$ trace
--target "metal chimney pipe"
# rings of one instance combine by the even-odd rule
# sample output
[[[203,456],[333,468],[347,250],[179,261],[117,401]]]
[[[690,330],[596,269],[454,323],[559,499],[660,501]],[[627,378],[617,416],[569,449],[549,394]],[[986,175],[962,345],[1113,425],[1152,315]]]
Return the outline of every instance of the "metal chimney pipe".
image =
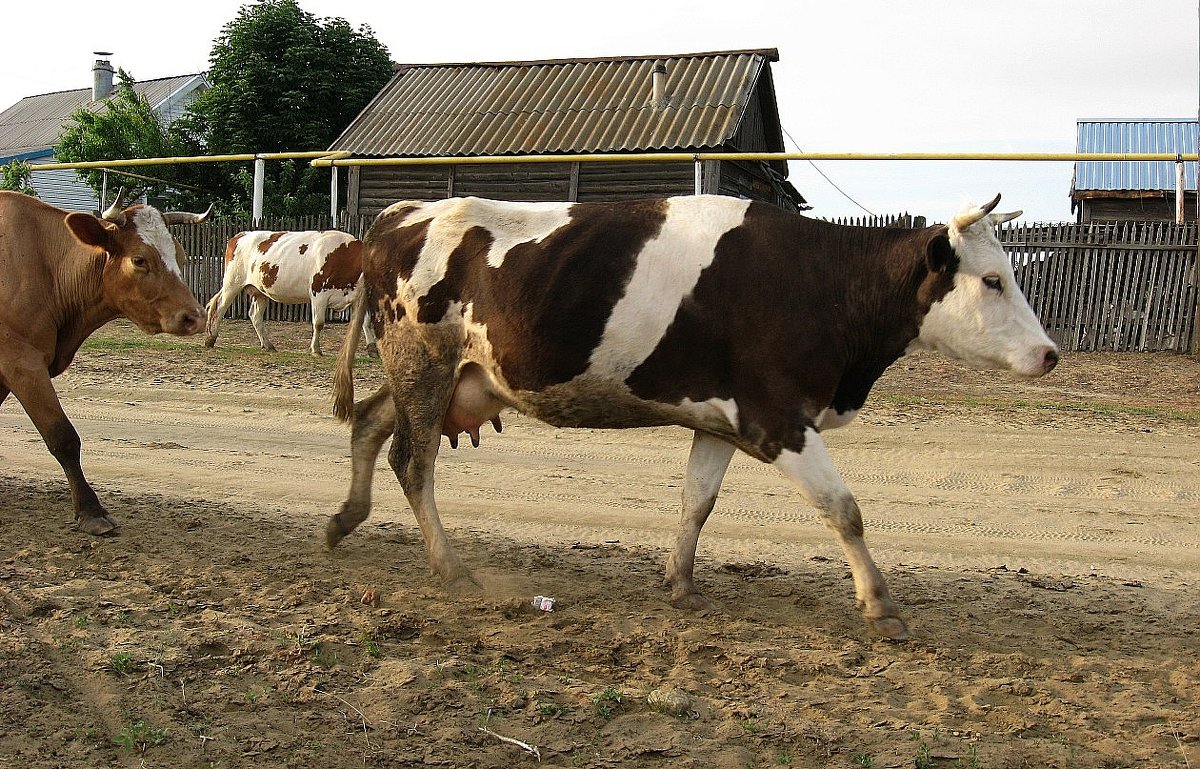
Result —
[[[667,106],[666,82],[667,78],[667,72],[665,64],[661,62],[656,62],[652,74],[652,106],[657,109],[661,109]]]
[[[99,101],[112,94],[115,71],[111,63],[105,58],[98,58],[93,65],[93,78],[92,101]],[[99,57],[112,56],[111,52],[92,52]]]

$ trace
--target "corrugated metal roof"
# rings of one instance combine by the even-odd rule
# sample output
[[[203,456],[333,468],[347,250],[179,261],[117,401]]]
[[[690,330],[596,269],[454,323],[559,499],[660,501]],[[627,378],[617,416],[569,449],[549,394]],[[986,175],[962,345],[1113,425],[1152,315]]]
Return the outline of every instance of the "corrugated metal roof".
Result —
[[[548,61],[418,65],[401,65],[394,77],[330,147],[363,156],[454,156],[621,151],[647,151],[720,147],[733,138],[764,66],[779,57],[774,49],[675,55]],[[652,73],[657,62],[666,65],[666,106],[653,104]]]
[[[1193,153],[1197,151],[1197,121],[1193,119],[1098,119],[1077,121],[1077,152]],[[1175,191],[1175,164],[1171,162],[1127,161],[1082,161],[1075,164],[1074,191]],[[1185,183],[1188,190],[1197,190],[1196,162],[1185,162]]]
[[[62,134],[63,126],[78,108],[93,106],[91,87],[27,97],[0,113],[0,155],[9,156],[53,146]],[[172,95],[202,75],[191,74],[136,82],[134,90],[144,96],[152,106],[158,107]]]

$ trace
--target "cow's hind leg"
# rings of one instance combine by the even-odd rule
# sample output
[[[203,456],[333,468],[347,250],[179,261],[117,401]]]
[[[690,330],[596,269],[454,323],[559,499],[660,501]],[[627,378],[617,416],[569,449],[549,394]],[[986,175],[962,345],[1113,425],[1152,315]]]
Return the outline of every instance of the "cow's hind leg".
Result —
[[[453,337],[445,340],[428,340],[407,344],[400,356],[394,356],[386,344],[382,351],[384,360],[390,363],[398,358],[400,366],[390,366],[390,383],[397,411],[396,427],[389,453],[389,462],[400,482],[421,530],[430,564],[435,573],[449,586],[459,588],[478,585],[470,571],[461,560],[448,539],[437,510],[434,492],[434,472],[441,436],[443,419],[453,391],[457,357],[443,353],[447,349],[456,349],[459,343]]]
[[[243,287],[232,281],[227,283],[211,298],[206,307],[207,319],[206,326],[207,332],[204,346],[210,348],[215,346],[219,333],[219,329],[225,313],[241,291]]]
[[[269,299],[260,291],[251,285],[246,289],[251,296],[250,317],[252,325],[259,339],[262,349],[272,352],[277,350],[270,340],[266,328],[265,317],[269,304]]]
[[[376,337],[374,331],[372,318],[369,312],[364,319],[362,327],[368,356],[374,358],[378,358],[379,354]]]
[[[796,485],[808,501],[816,507],[825,525],[835,533],[849,564],[855,584],[857,603],[871,627],[885,637],[895,640],[903,640],[909,637],[908,629],[891,597],[885,580],[872,558],[865,543],[862,517],[857,503],[834,466],[819,434],[811,428],[805,431],[803,449],[799,452],[783,450],[773,464]]]
[[[396,410],[389,387],[385,385],[374,394],[355,405],[353,418],[351,443],[352,473],[350,491],[339,512],[331,517],[326,526],[326,542],[329,547],[334,547],[368,517],[372,503],[372,490],[376,461],[384,442],[394,434],[396,421]]]
[[[695,557],[700,532],[713,508],[723,479],[735,449],[732,444],[708,434],[697,431],[693,438],[682,495],[683,500],[681,524],[675,547],[667,562],[666,581],[671,590],[671,604],[677,607],[696,610],[713,608],[713,604],[697,589],[693,577]]]
[[[311,301],[311,318],[313,333],[310,345],[310,353],[315,356],[322,356],[321,345],[321,337],[328,312],[329,300],[327,296],[314,296]]]

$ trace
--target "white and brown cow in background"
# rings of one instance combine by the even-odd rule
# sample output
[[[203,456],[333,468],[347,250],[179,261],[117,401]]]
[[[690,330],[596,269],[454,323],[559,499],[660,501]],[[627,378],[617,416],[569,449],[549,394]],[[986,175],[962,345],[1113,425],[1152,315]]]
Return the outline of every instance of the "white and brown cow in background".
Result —
[[[236,234],[227,243],[222,287],[207,304],[207,348],[215,345],[225,311],[244,289],[251,295],[250,318],[263,350],[276,351],[266,331],[265,317],[269,300],[284,304],[307,304],[311,305],[313,334],[309,351],[314,355],[321,355],[320,337],[329,310],[340,311],[349,306],[356,295],[361,274],[361,242],[353,236],[336,230],[321,231],[247,231]],[[375,333],[368,327],[365,331],[369,348],[373,347]]]
[[[168,230],[168,225],[202,222],[209,214],[162,213],[147,204],[121,209],[121,193],[102,217],[64,211],[22,194],[0,191],[0,404],[11,392],[21,404],[68,478],[77,525],[88,534],[104,534],[113,531],[117,524],[102,505],[81,470],[79,435],[65,414],[51,380],[67,369],[83,341],[100,326],[119,317],[126,317],[147,334],[191,335],[204,329],[204,312],[183,280],[184,251]]]
[[[682,527],[665,571],[675,606],[710,607],[692,579],[697,542],[735,448],[778,468],[817,509],[844,549],[864,616],[879,633],[901,639],[909,632],[865,543],[860,508],[831,461],[820,432],[850,422],[885,369],[912,348],[933,348],[973,366],[1008,369],[1026,377],[1042,376],[1056,365],[1059,354],[1028,305],[992,228],[1018,214],[992,214],[999,199],[957,215],[948,225],[915,230],[838,226],[763,204],[716,195],[610,203],[511,203],[469,198],[397,203],[381,214],[364,241],[364,291],[354,315],[372,314],[389,382],[371,397],[353,405],[352,367],[357,322],[353,321],[335,376],[335,414],[353,417],[353,475],[349,497],[327,526],[327,542],[333,546],[369,515],[375,458],[388,437],[394,438],[388,457],[418,520],[433,569],[447,582],[474,580],[445,535],[434,501],[434,469],[441,436],[466,432],[477,442],[479,427],[508,406],[559,427],[620,428],[675,424],[695,430],[683,493]]]

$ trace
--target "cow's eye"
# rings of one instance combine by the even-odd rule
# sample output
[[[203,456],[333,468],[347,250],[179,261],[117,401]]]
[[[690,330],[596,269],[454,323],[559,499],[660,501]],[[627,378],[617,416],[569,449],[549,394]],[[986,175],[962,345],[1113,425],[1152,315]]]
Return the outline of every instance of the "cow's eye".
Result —
[[[981,279],[986,287],[991,290],[999,293],[1003,293],[1003,286],[1000,277],[996,275],[986,275]]]
[[[136,269],[143,270],[148,270],[148,263],[146,259],[142,257],[131,257],[131,263]]]

